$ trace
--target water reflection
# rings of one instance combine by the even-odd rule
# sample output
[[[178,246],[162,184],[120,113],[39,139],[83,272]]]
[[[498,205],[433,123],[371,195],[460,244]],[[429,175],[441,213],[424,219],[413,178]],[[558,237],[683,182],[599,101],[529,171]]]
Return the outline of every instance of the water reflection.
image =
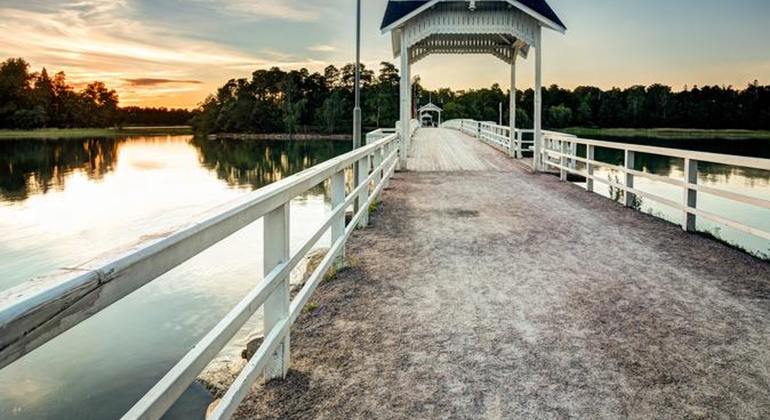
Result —
[[[94,180],[100,179],[108,172],[114,169],[117,159],[119,146],[125,139],[100,139],[70,140],[42,140],[38,141],[20,140],[0,141],[0,198],[11,201],[25,200],[31,194],[45,193],[51,189],[63,189],[68,175],[75,171],[81,171]]]
[[[0,198],[7,201],[22,201],[35,194],[44,194],[50,190],[63,190],[68,176],[77,171],[87,176],[89,180],[100,180],[117,166],[121,147],[126,144],[127,138],[95,138],[79,140],[14,140],[0,142]],[[190,138],[188,142],[197,149],[202,166],[215,172],[217,176],[231,186],[248,186],[254,189],[264,186],[350,150],[350,142],[302,141],[291,142],[281,141],[222,141],[203,138]],[[144,142],[164,141],[164,138],[140,138]]]

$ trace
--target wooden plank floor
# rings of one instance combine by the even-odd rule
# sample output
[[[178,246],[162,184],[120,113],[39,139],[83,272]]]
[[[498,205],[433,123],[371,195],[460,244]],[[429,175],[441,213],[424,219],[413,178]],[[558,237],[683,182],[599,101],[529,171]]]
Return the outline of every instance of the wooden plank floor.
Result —
[[[501,153],[471,137],[458,131],[440,128],[421,128],[415,132],[407,160],[407,167],[408,171],[428,172],[481,171],[496,171],[503,170],[508,167],[507,158]]]

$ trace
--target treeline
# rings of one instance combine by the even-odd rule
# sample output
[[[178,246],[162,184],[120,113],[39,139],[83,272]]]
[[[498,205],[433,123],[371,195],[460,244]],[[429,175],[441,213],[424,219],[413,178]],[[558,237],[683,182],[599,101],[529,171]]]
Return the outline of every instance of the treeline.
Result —
[[[287,71],[276,68],[255,71],[249,79],[234,79],[229,81],[203,102],[194,121],[197,130],[203,132],[247,132],[266,133],[325,132],[329,133],[350,132],[352,125],[352,111],[354,100],[355,65],[349,64],[340,68],[330,65],[321,73],[311,73],[306,69]],[[361,73],[363,124],[368,127],[393,126],[398,118],[399,86],[399,73],[393,64],[382,62],[378,74],[363,67]]]
[[[128,107],[120,109],[118,95],[115,90],[110,89],[102,82],[97,81],[87,84],[82,90],[77,90],[67,82],[65,72],[59,72],[51,76],[45,68],[38,72],[30,72],[30,66],[23,58],[11,58],[0,64],[0,128],[7,129],[66,128],[101,127],[117,127],[127,125],[182,125],[189,124],[194,112],[182,109]]]
[[[554,85],[543,89],[543,123],[546,128],[563,128],[568,126],[642,128],[666,127],[681,128],[713,128],[770,129],[770,86],[761,86],[755,81],[742,91],[729,86],[685,87],[682,91],[674,92],[671,87],[658,84],[608,90],[587,86],[569,90]],[[204,132],[350,132],[352,123],[354,65],[348,64],[340,69],[330,65],[322,73],[311,73],[307,70],[285,71],[278,68],[255,71],[249,79],[232,79],[203,102],[194,121],[197,129]],[[497,122],[499,118],[499,104],[503,102],[503,119],[507,124],[509,94],[497,84],[485,89],[455,91],[448,89],[429,91],[422,89],[419,78],[414,80],[413,103],[423,105],[430,99],[444,109],[443,119],[468,118]],[[392,127],[398,118],[399,72],[392,64],[383,61],[377,74],[365,68],[362,72],[362,95],[363,121],[365,127]],[[517,91],[517,127],[532,128],[534,90]]]
[[[543,125],[548,128],[561,128],[573,126],[610,128],[657,128],[661,127],[715,129],[770,129],[770,86],[762,86],[755,81],[742,90],[727,86],[684,87],[682,91],[674,92],[671,87],[658,84],[647,86],[634,86],[624,89],[614,88],[606,91],[596,87],[583,86],[570,91],[554,85],[543,89]],[[507,121],[508,93],[496,85],[488,89],[454,92],[446,88],[432,93],[434,100],[443,105],[445,118],[469,118],[481,120],[498,121],[498,106],[501,101],[504,107],[504,120]],[[534,89],[517,92],[517,127],[531,128],[534,99]]]

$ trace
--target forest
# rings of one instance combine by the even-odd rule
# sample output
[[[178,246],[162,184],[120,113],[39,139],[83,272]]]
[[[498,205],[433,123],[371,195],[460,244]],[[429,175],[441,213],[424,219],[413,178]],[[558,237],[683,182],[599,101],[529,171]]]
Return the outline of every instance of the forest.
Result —
[[[543,127],[556,129],[574,126],[612,128],[645,128],[770,129],[770,87],[754,82],[742,90],[727,86],[684,87],[680,92],[661,84],[604,90],[596,87],[583,86],[570,90],[554,85],[543,89]],[[349,132],[352,122],[354,65],[348,64],[341,68],[329,65],[322,73],[311,73],[306,69],[287,71],[276,68],[255,71],[250,79],[231,79],[202,103],[194,120],[197,130],[206,132]],[[496,84],[489,88],[454,91],[446,88],[433,91],[425,90],[416,76],[413,91],[415,104],[423,105],[430,99],[444,109],[443,119],[466,118],[488,121],[498,121],[499,104],[503,102],[503,121],[508,121],[508,91]],[[391,63],[382,62],[377,73],[364,67],[362,71],[362,102],[364,125],[368,128],[393,126],[398,117],[399,72]],[[531,128],[534,90],[517,91],[517,127]]]
[[[0,129],[60,128],[193,125],[199,133],[349,133],[352,125],[354,65],[328,66],[321,72],[311,72],[306,69],[285,71],[276,67],[254,71],[250,78],[231,79],[193,110],[158,108],[120,107],[117,93],[98,81],[90,83],[78,91],[68,84],[64,73],[30,72],[29,64],[21,58],[11,58],[0,64]],[[604,90],[597,87],[581,86],[571,90],[554,85],[543,89],[543,124],[545,128],[559,129],[567,127],[733,129],[770,130],[770,86],[763,86],[756,81],[743,88],[728,86],[685,86],[678,91],[661,84]],[[415,106],[427,103],[429,98],[444,109],[443,119],[464,118],[498,122],[499,103],[503,103],[503,121],[507,123],[509,91],[496,84],[488,88],[463,90],[441,89],[430,91],[423,88],[420,78],[415,76],[413,93]],[[398,118],[400,72],[392,63],[382,62],[377,72],[362,66],[362,104],[365,129],[392,127]],[[517,91],[517,127],[531,129],[534,90]]]
[[[191,110],[179,109],[131,107],[119,108],[119,98],[116,91],[108,88],[103,82],[94,81],[77,90],[67,82],[65,72],[58,72],[51,76],[44,67],[40,72],[30,72],[30,65],[22,58],[10,58],[0,64],[0,129],[73,128],[139,126],[164,126],[189,124],[194,114]]]

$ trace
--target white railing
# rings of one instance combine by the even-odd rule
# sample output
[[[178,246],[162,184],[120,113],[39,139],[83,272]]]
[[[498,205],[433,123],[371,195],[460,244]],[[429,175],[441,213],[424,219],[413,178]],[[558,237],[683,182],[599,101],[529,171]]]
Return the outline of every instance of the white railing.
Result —
[[[34,280],[0,294],[0,368],[4,367],[177,266],[262,217],[264,225],[264,278],[157,383],[124,415],[124,419],[159,419],[256,311],[264,306],[264,341],[224,396],[209,419],[229,418],[260,375],[273,378],[286,376],[289,362],[289,330],[330,266],[342,264],[345,244],[355,227],[367,225],[370,204],[377,199],[397,166],[399,136],[394,132],[366,146],[330,160],[260,189],[235,202],[213,211],[191,224],[169,232],[147,236],[148,240],[130,248],[107,254],[79,267]],[[290,200],[327,180],[331,183],[332,207],[330,214],[314,234],[294,254],[290,256],[289,231]],[[331,249],[291,302],[288,276],[327,231],[331,231]],[[355,166],[359,168],[359,183],[348,194],[345,190],[345,171]],[[345,210],[352,206],[358,209],[349,224],[345,226]]]
[[[640,145],[583,139],[551,132],[544,133],[543,165],[560,171],[561,180],[567,180],[567,174],[574,174],[586,178],[586,190],[593,192],[595,183],[600,183],[623,193],[624,205],[636,208],[637,197],[647,199],[669,207],[681,212],[681,227],[687,231],[696,231],[696,218],[702,218],[760,238],[770,240],[770,231],[733,220],[726,214],[716,214],[697,208],[699,194],[704,193],[724,199],[765,209],[770,211],[770,198],[760,198],[724,189],[698,184],[698,162],[706,162],[735,167],[749,168],[770,171],[770,159],[763,159]],[[684,173],[682,179],[673,178],[641,171],[635,168],[636,154],[647,154],[682,159],[684,164]],[[651,181],[681,188],[681,200],[675,201],[634,187],[637,178],[644,178]],[[622,151],[624,156],[622,166],[595,160],[596,148],[602,148]],[[617,181],[596,176],[594,172],[599,168],[618,171],[622,175]],[[577,156],[578,145],[585,149],[585,155]]]
[[[465,119],[457,119],[447,121],[442,124],[443,128],[455,129],[480,140],[516,158],[523,158],[524,152],[533,152],[534,148],[534,130],[516,129],[512,140],[509,126],[503,126],[490,122],[480,122],[475,120]],[[562,134],[543,130],[543,134]]]

